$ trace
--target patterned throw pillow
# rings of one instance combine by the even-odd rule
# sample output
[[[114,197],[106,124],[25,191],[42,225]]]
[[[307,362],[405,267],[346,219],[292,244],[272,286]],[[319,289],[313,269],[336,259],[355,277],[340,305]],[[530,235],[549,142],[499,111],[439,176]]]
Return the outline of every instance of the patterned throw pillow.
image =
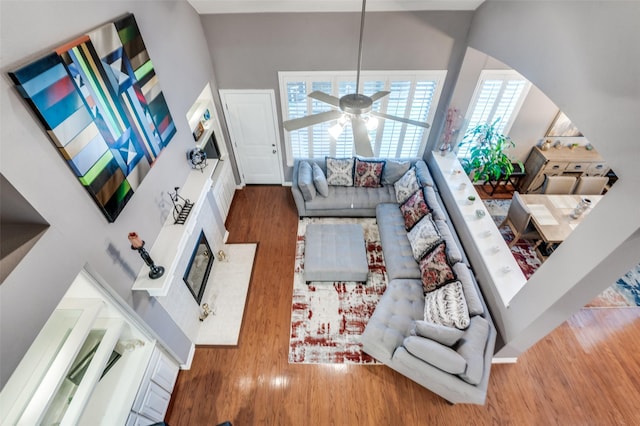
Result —
[[[425,299],[424,320],[436,324],[453,327],[463,330],[469,326],[470,320],[461,282],[456,281],[448,284],[432,292],[425,295]]]
[[[426,215],[412,228],[407,235],[411,246],[414,258],[418,261],[423,258],[424,254],[430,251],[442,241],[441,237],[432,219],[432,215]]]
[[[411,167],[394,185],[396,197],[398,203],[403,203],[416,191],[420,188],[416,175],[415,167]]]
[[[426,253],[419,263],[423,287],[425,293],[429,293],[446,284],[456,279],[452,269],[447,261],[446,252],[446,244],[443,241],[430,251]]]
[[[354,158],[337,159],[337,158],[326,157],[327,181],[328,185],[339,186],[353,186]]]
[[[403,215],[405,223],[405,227],[407,231],[411,230],[418,221],[431,212],[426,203],[422,190],[418,190],[409,197],[400,207],[400,209]]]
[[[356,158],[355,165],[355,182],[354,186],[361,187],[378,187],[382,186],[381,183],[383,171],[385,165],[385,161],[364,161]]]

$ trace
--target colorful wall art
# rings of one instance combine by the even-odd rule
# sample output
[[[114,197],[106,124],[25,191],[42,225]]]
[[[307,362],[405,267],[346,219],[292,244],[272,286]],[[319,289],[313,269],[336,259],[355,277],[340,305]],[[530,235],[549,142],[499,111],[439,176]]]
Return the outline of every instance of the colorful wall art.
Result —
[[[142,37],[133,14],[129,15],[89,32],[58,48],[53,52],[9,73],[20,93],[26,100],[44,126],[49,136],[79,180],[96,202],[109,222],[114,222],[136,190],[164,147],[169,143],[176,130]]]

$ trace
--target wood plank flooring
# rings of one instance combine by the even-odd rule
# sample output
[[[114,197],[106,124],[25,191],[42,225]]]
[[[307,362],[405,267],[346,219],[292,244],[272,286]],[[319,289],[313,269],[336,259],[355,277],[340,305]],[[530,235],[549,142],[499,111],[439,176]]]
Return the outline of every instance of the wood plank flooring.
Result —
[[[276,186],[250,186],[236,193],[227,224],[230,235],[229,242],[258,242],[258,248],[238,347],[197,348],[191,370],[180,372],[166,419],[169,426],[192,425],[216,425],[228,420],[235,426],[254,425],[625,425],[640,424],[640,308],[617,308],[583,309],[520,357],[517,364],[493,365],[486,406],[450,405],[432,393],[384,366],[318,365],[288,365],[288,350],[297,214],[289,188]]]

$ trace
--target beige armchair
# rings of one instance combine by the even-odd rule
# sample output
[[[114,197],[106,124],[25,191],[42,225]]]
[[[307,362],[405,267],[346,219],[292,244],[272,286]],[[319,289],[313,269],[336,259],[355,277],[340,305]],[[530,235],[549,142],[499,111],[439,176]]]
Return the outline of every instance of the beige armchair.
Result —
[[[497,227],[500,228],[508,224],[514,235],[514,239],[508,244],[511,249],[520,239],[539,240],[540,242],[541,238],[535,227],[531,222],[531,213],[520,197],[519,193],[516,191],[513,196],[507,215],[502,223]],[[539,245],[539,241],[535,246]]]
[[[572,176],[546,176],[545,183],[543,189],[543,194],[571,194],[576,184],[577,178]]]
[[[583,176],[579,178],[574,194],[589,195],[601,195],[604,189],[608,182],[609,178],[605,176]]]

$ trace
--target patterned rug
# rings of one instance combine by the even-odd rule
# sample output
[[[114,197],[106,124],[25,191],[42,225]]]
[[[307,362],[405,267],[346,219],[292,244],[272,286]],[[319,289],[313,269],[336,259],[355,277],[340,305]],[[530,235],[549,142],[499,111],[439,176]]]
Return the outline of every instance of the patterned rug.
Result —
[[[376,360],[363,352],[360,342],[360,337],[381,296],[385,292],[387,280],[378,230],[375,219],[304,218],[299,223],[297,237],[289,353],[289,363],[325,364],[378,364]],[[369,270],[369,276],[366,285],[354,282],[314,283],[306,284],[303,277],[304,259],[304,238],[306,226],[312,223],[358,223],[363,226]]]
[[[611,307],[633,307],[640,306],[640,263],[585,306],[590,308]],[[531,277],[535,271],[541,264],[535,252],[531,243],[521,240],[512,249],[512,253],[527,279]],[[510,200],[484,200],[485,205],[490,214],[497,225],[501,223],[506,215],[510,204]],[[508,244],[513,238],[513,234],[507,226],[499,230]]]
[[[532,243],[521,238],[511,249],[512,254],[526,278],[529,279],[541,264],[541,262],[536,254]],[[484,200],[485,205],[496,225],[498,225],[503,221],[507,214],[510,203],[510,200]],[[514,235],[508,226],[504,226],[499,230],[508,245],[513,240]]]

